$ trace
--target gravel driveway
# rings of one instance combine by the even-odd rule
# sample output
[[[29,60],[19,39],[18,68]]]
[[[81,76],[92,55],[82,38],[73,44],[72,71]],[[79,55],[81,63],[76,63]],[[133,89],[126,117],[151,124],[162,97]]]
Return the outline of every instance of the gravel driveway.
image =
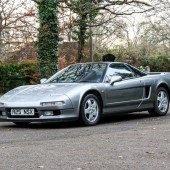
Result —
[[[142,113],[123,116],[116,116],[104,118],[101,121],[99,125],[92,127],[82,127],[78,124],[74,122],[73,123],[39,124],[31,124],[30,126],[22,128],[16,126],[11,123],[0,123],[0,170],[35,170],[39,169],[46,170],[139,170],[170,170],[170,114],[164,117],[149,117],[147,113]]]

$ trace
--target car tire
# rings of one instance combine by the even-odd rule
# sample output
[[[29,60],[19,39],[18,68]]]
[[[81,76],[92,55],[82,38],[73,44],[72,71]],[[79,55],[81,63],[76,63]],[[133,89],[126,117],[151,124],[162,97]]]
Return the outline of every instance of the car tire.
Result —
[[[13,122],[15,125],[20,126],[26,126],[30,124],[32,122]]]
[[[99,121],[101,114],[101,108],[99,99],[94,95],[92,94],[87,94],[82,100],[80,108],[80,115],[79,117],[80,121],[83,125],[90,126],[96,125]]]
[[[157,89],[156,95],[154,103],[154,108],[148,110],[149,114],[152,116],[165,116],[167,114],[169,107],[169,95],[166,89],[162,87],[161,87]]]

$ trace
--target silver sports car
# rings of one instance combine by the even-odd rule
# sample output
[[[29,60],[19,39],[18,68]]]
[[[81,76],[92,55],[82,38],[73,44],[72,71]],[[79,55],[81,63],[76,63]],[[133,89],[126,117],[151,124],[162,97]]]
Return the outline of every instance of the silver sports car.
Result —
[[[170,83],[170,73],[157,73],[150,75],[140,71],[137,69],[125,63],[117,62],[92,62],[88,63],[82,63],[71,65],[60,71],[47,80],[37,85],[30,85],[18,87],[8,92],[0,98],[0,121],[9,121],[19,125],[27,124],[31,122],[55,122],[62,121],[79,120],[86,125],[94,125],[98,123],[101,116],[109,114],[122,113],[128,113],[147,110],[152,116],[163,116],[167,114],[169,107]]]

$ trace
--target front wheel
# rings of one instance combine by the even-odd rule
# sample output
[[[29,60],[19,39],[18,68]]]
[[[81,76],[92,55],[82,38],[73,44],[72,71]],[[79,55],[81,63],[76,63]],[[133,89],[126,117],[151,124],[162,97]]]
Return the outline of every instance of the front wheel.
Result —
[[[87,126],[91,126],[96,125],[99,121],[101,114],[101,108],[99,100],[95,95],[91,94],[87,94],[83,99],[81,103],[80,110],[80,118],[79,116],[81,123],[82,123]]]
[[[165,88],[161,87],[157,89],[156,97],[154,103],[154,107],[155,108],[148,110],[150,114],[150,115],[155,116],[163,116],[167,114],[169,107],[169,97],[168,93]]]

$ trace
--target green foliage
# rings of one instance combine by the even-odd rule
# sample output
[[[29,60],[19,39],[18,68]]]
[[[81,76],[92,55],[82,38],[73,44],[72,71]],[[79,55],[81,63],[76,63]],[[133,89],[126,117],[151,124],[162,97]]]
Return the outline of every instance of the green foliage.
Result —
[[[58,23],[57,10],[58,0],[42,0],[38,5],[39,13],[40,25],[38,39],[38,53],[39,57],[38,58],[40,66],[40,73],[42,78],[45,78],[50,76],[56,72],[57,71],[58,59],[58,45],[59,39],[58,34],[59,30]]]
[[[148,65],[151,69],[152,72],[170,72],[170,56],[168,56],[161,54],[157,54],[159,55],[153,56],[146,58],[146,60],[143,60],[143,66],[147,66]]]
[[[21,63],[19,64],[6,64],[0,65],[0,93],[3,93],[8,91],[16,87],[29,84],[34,84],[38,83],[39,79],[39,75],[38,66],[37,64],[27,63]]]
[[[151,56],[145,56],[141,55],[140,51],[139,51],[136,49],[130,49],[123,47],[118,47],[120,48],[110,49],[106,49],[108,48],[103,49],[102,54],[105,54],[110,53],[115,55],[116,57],[116,61],[125,62],[134,66],[137,67],[143,66],[144,67],[149,66],[151,70],[151,72],[170,72],[170,55],[167,55],[163,53],[156,54]]]
[[[157,54],[157,55],[145,57],[138,56],[133,55],[129,55],[128,58],[124,56],[118,61],[122,61],[133,65],[137,67],[143,66],[144,67],[148,66],[150,67],[150,71],[153,72],[170,72],[170,56],[169,56],[162,54]]]
[[[16,87],[23,85],[34,84],[39,83],[40,76],[39,75],[39,69],[38,71],[39,66],[38,64],[26,63],[21,63],[19,64],[6,64],[0,65],[0,94],[3,93],[4,93]],[[158,55],[149,57],[141,58],[136,58],[134,64],[131,64],[137,67],[142,66],[147,67],[145,66],[149,66],[150,67],[152,72],[170,72],[170,56],[162,55],[164,54],[160,54]],[[116,54],[117,57],[119,53],[118,51],[109,51],[109,50],[106,52]],[[117,61],[121,61],[126,62],[124,58],[119,56],[117,59]],[[96,56],[96,61],[101,61],[101,57],[99,56]],[[130,64],[133,62],[129,62]]]

